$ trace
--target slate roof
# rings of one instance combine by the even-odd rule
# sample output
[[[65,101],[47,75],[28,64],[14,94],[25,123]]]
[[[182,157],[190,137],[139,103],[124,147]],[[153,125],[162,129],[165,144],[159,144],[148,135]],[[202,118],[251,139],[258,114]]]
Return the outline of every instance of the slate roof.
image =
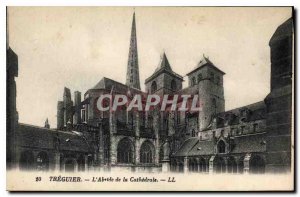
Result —
[[[206,141],[198,141],[194,146],[188,153],[188,156],[207,155],[215,154],[214,153],[214,142],[210,140],[208,142],[208,140]]]
[[[174,156],[187,156],[187,154],[192,148],[199,140],[198,137],[193,137],[191,138],[190,138],[185,141],[184,142],[181,146],[178,151],[175,152]]]
[[[241,136],[236,136],[233,140],[233,147],[229,154],[247,153],[264,152],[266,151],[266,133],[259,133],[257,134],[253,134]],[[214,141],[210,140],[199,140],[198,137],[194,137],[188,139],[183,143],[179,149],[173,156],[177,157],[194,156],[207,155],[211,155],[215,154],[214,151]]]
[[[126,85],[111,79],[104,77],[92,88],[90,89],[102,89],[109,90],[109,91],[113,90],[113,92],[123,93],[127,93],[127,92],[129,89],[135,93],[144,93],[140,90],[132,87],[130,87]]]
[[[238,153],[257,152],[265,152],[266,150],[266,134],[264,133],[260,133],[262,134],[256,134],[240,136],[236,136],[234,139],[234,143],[235,145],[231,152],[232,153]]]
[[[90,143],[82,137],[75,134],[76,133],[70,132],[57,130],[25,124],[19,123],[18,130],[18,140],[21,146],[32,148],[53,149],[55,148],[56,139],[59,139],[59,150],[66,150],[82,152],[90,152],[91,150],[89,145]]]
[[[247,120],[248,122],[258,120],[265,119],[266,115],[266,106],[263,100],[249,105],[238,108],[233,109],[225,112],[220,113],[216,115],[218,117],[217,122],[218,129],[219,128],[224,126],[224,121],[229,118],[230,119],[229,122],[230,125],[234,125],[239,124],[239,120],[241,117],[240,111],[245,109],[249,110],[249,116]]]

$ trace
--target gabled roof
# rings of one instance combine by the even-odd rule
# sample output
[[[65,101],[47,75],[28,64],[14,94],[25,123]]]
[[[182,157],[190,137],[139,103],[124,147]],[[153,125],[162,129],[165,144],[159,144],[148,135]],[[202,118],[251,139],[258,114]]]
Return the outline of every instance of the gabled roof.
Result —
[[[160,62],[159,65],[151,76],[145,80],[145,84],[146,83],[156,77],[160,74],[163,73],[167,73],[183,81],[183,77],[180,75],[174,72],[171,67],[169,62],[165,53],[164,53],[161,59],[160,58]]]
[[[220,73],[224,75],[225,73],[215,66],[208,58],[203,55],[203,57],[199,62],[197,65],[191,72],[187,73],[187,76],[206,66],[209,66],[220,72]]]

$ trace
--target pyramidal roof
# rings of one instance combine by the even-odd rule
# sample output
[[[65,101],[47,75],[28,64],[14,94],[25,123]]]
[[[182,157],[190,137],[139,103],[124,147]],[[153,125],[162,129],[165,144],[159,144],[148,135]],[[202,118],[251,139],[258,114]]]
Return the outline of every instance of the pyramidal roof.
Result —
[[[164,51],[163,55],[162,55],[158,66],[154,72],[150,77],[145,80],[146,83],[160,74],[164,72],[174,76],[182,80],[183,80],[183,77],[173,71],[171,67],[167,57]]]
[[[170,65],[166,55],[164,51],[162,58],[161,56],[160,62],[156,70],[155,71],[155,72],[161,70],[159,69],[163,69],[167,70],[172,71],[172,69]]]
[[[218,68],[210,61],[208,57],[205,57],[204,53],[203,56],[203,57],[191,72],[187,73],[187,75],[189,75],[201,68],[205,66],[210,66],[212,67],[223,74],[226,74]]]

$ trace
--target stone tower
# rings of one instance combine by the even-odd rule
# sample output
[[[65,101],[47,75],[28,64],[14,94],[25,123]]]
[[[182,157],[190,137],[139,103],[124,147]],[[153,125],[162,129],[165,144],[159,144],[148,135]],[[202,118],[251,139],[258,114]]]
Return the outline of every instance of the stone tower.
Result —
[[[77,91],[75,91],[74,94],[74,112],[73,123],[74,125],[82,123],[81,122],[81,92]]]
[[[292,119],[292,82],[293,70],[292,66],[293,62],[293,19],[291,18],[277,28],[270,41],[269,44],[271,51],[271,91],[265,100],[267,108],[266,126],[267,134],[266,146],[267,150],[266,161],[266,170],[271,173],[282,172],[287,172],[291,170],[291,133],[292,125],[291,127]]]
[[[151,94],[156,94],[161,95],[168,94],[172,94],[177,91],[182,89],[182,85],[183,77],[173,71],[171,67],[168,59],[165,53],[163,53],[159,64],[155,71],[150,77],[145,80],[146,87],[146,91]]]
[[[189,79],[189,85],[193,90],[193,88],[198,89],[199,102],[201,109],[199,112],[199,116],[198,121],[200,131],[207,128],[211,123],[215,114],[225,111],[224,89],[223,84],[223,76],[225,73],[217,68],[207,57],[203,56],[203,59],[200,61],[195,69],[189,73],[187,75]]]
[[[137,41],[136,36],[136,27],[135,18],[135,14],[134,12],[133,16],[131,33],[130,44],[129,52],[127,69],[126,84],[127,86],[141,90],[140,89],[139,68],[138,61]]]
[[[64,106],[64,126],[66,126],[69,121],[72,125],[73,123],[73,113],[72,109],[73,103],[71,99],[71,96],[70,89],[65,87],[64,90],[63,100]]]

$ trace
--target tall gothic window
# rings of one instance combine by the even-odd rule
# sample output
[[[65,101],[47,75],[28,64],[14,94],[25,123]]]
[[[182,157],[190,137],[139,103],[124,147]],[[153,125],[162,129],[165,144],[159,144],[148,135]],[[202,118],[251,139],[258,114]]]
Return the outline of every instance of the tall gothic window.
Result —
[[[157,89],[157,85],[155,81],[153,81],[151,85],[151,93],[154,93]]]
[[[176,91],[177,87],[176,82],[174,79],[171,81],[171,89],[174,91]]]
[[[154,147],[152,143],[147,141],[143,143],[141,147],[140,154],[140,163],[154,163]]]
[[[132,143],[129,138],[124,138],[118,143],[117,154],[117,162],[120,163],[133,163],[134,149],[134,147]]]
[[[40,152],[37,156],[37,161],[36,159],[37,165],[37,169],[41,171],[47,171],[49,168],[49,160],[48,156],[46,152]]]
[[[220,142],[219,140],[218,147],[218,153],[225,153],[225,143],[222,139]]]

